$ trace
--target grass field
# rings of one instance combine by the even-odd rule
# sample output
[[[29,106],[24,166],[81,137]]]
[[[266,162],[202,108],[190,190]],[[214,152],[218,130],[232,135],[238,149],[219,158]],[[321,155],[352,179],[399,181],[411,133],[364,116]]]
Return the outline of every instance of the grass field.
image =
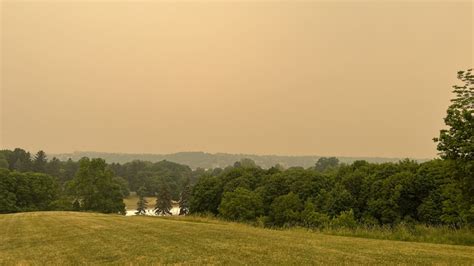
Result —
[[[60,212],[38,212],[0,215],[0,264],[72,264],[83,263],[146,264],[173,263],[196,264],[315,264],[322,263],[355,264],[406,263],[468,265],[474,265],[474,247],[380,240],[326,235],[299,230],[273,230],[257,228],[241,224],[190,217],[129,217],[88,213]]]

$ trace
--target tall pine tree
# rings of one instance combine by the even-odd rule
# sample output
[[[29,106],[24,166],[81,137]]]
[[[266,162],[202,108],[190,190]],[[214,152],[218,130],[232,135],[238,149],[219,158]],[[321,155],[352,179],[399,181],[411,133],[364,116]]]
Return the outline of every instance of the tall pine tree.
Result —
[[[159,190],[157,196],[156,204],[155,209],[155,214],[160,215],[171,215],[172,202],[170,190],[168,184],[164,182],[163,181],[159,187]]]
[[[179,215],[187,215],[189,212],[189,201],[191,194],[191,189],[190,182],[189,178],[187,178],[183,186],[183,189],[180,196],[179,207],[180,208]]]
[[[145,189],[142,185],[137,192],[137,193],[139,197],[139,201],[137,203],[137,211],[134,213],[137,215],[146,215],[146,212],[148,207],[148,203],[146,199],[145,198]]]
[[[35,172],[46,173],[46,169],[47,163],[48,163],[46,153],[43,151],[41,150],[37,152],[33,161],[33,169]]]

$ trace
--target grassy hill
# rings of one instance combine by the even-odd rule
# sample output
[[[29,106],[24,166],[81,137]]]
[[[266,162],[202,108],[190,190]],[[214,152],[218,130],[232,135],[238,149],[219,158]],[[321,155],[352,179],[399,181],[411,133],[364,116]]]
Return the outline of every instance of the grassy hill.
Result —
[[[11,264],[42,264],[111,263],[128,264],[133,263],[148,264],[152,263],[231,264],[293,264],[328,263],[364,264],[397,263],[433,263],[474,265],[474,247],[420,243],[368,239],[325,235],[301,230],[278,231],[256,228],[240,224],[195,218],[128,217],[88,213],[60,212],[37,212],[0,215],[0,265]]]

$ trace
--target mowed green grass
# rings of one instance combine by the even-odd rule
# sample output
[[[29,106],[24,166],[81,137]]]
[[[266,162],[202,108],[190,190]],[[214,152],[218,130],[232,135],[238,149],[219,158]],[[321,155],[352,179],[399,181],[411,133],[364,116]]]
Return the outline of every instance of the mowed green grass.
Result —
[[[0,264],[75,264],[79,263],[100,264],[226,264],[291,264],[295,265],[328,263],[349,264],[430,263],[460,265],[474,265],[474,247],[367,239],[326,235],[302,230],[273,230],[257,228],[242,224],[190,217],[129,217],[89,213],[61,212],[34,212],[30,213],[8,214],[0,215]]]

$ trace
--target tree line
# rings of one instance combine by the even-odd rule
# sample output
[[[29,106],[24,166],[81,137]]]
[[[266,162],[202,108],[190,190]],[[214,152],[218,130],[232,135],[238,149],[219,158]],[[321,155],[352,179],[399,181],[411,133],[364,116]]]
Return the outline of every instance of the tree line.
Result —
[[[158,162],[172,167],[166,170],[187,169],[170,175],[156,172],[150,173],[150,168],[144,167],[141,171],[136,165],[156,165],[148,162],[133,162],[124,165],[106,164],[104,160],[84,158],[74,163],[76,171],[71,179],[65,182],[66,176],[62,175],[56,176],[47,172],[20,171],[6,168],[0,170],[0,209],[2,213],[24,211],[59,210],[94,211],[106,213],[125,213],[124,199],[132,188],[139,197],[137,214],[145,214],[147,207],[154,207],[157,214],[169,216],[172,201],[178,202],[182,214],[195,213],[207,213],[234,221],[257,222],[266,226],[294,226],[321,227],[336,223],[348,226],[359,224],[377,225],[410,222],[429,224],[446,224],[459,226],[474,223],[474,210],[470,188],[463,185],[469,176],[456,160],[438,159],[420,163],[410,160],[379,164],[357,161],[351,164],[338,163],[337,158],[320,158],[312,168],[294,167],[284,170],[279,164],[269,169],[262,169],[249,159],[244,159],[224,169],[194,170],[169,162]],[[118,177],[114,169],[135,167],[126,178]],[[72,162],[60,162],[59,173],[66,173]],[[156,195],[157,206],[149,206],[144,198]],[[48,165],[57,163],[54,159],[46,162],[46,169],[52,169]],[[32,167],[37,163],[32,159]]]
[[[189,190],[191,185],[206,170],[200,169],[192,170],[187,166],[167,161],[154,163],[142,161],[134,161],[123,164],[112,163],[108,164],[101,158],[91,159],[85,157],[77,161],[70,160],[62,161],[56,158],[48,159],[45,151],[39,151],[33,156],[28,152],[20,148],[12,150],[0,150],[0,213],[27,211],[62,210],[93,211],[108,213],[125,213],[123,198],[128,196],[134,190],[141,198],[155,196],[159,199],[160,206],[156,206],[157,213],[168,214],[170,209],[172,201],[183,202],[182,213],[188,213],[182,197]]]
[[[363,161],[326,167],[318,162],[315,167],[305,169],[296,167],[284,170],[274,167],[267,170],[256,167],[249,168],[241,167],[233,167],[218,175],[207,175],[200,178],[193,190],[190,205],[191,213],[210,213],[230,220],[261,223],[266,226],[292,226],[323,227],[333,223],[339,223],[349,226],[358,224],[375,225],[406,223],[421,223],[434,225],[445,224],[460,226],[474,223],[474,209],[472,203],[472,196],[459,180],[466,178],[466,174],[455,161],[438,159],[420,164],[410,160],[404,160],[397,163],[374,164]]]
[[[84,157],[95,158],[102,158],[111,163],[117,163],[124,164],[135,160],[155,162],[166,160],[189,166],[193,169],[202,168],[208,169],[211,168],[224,168],[244,158],[248,158],[252,160],[257,164],[263,168],[269,168],[277,164],[287,167],[299,166],[307,168],[313,166],[316,161],[323,156],[305,156],[295,155],[291,156],[275,155],[236,154],[222,153],[190,152],[181,152],[169,154],[139,154],[95,152],[83,152],[77,151],[72,153],[52,154],[60,160],[68,160],[70,157],[73,160],[78,160]],[[343,163],[351,163],[358,160],[365,160],[372,163],[396,162],[404,158],[368,157],[337,157]]]

